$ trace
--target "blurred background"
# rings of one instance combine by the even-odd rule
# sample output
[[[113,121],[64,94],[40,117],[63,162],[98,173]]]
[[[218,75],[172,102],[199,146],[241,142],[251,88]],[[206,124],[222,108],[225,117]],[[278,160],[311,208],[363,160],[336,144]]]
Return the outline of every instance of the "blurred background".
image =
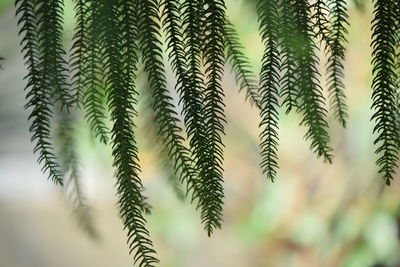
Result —
[[[349,40],[346,63],[346,84],[350,118],[347,129],[342,129],[329,112],[331,143],[335,151],[335,158],[332,165],[325,164],[309,151],[309,143],[302,140],[306,130],[299,126],[299,116],[281,116],[279,158],[280,169],[276,183],[267,182],[259,167],[258,128],[259,118],[258,111],[245,102],[243,93],[239,93],[228,65],[224,82],[227,120],[225,143],[225,204],[223,228],[208,239],[200,222],[199,215],[188,201],[179,200],[167,180],[167,176],[157,164],[158,153],[146,139],[145,121],[141,118],[138,128],[140,156],[146,193],[153,208],[147,224],[163,267],[203,267],[346,266],[350,267],[379,266],[400,266],[399,239],[400,215],[399,179],[395,180],[390,187],[386,187],[376,173],[371,117],[371,92],[370,23],[372,16],[371,1],[349,1]],[[28,112],[24,110],[25,97],[23,76],[27,75],[20,52],[13,0],[0,0],[0,54],[5,58],[0,76],[0,267],[112,267],[132,266],[133,259],[128,254],[125,235],[117,211],[110,149],[93,141],[85,125],[79,128],[79,149],[82,167],[83,183],[99,238],[94,240],[81,230],[63,190],[55,186],[42,174],[34,156],[27,122]],[[229,18],[237,27],[255,71],[259,72],[262,47],[259,37],[253,1],[227,1]],[[71,0],[66,1],[65,32],[66,47],[70,46],[70,40],[73,33],[73,14]],[[170,75],[171,87],[174,78]],[[324,69],[324,58],[320,67]]]

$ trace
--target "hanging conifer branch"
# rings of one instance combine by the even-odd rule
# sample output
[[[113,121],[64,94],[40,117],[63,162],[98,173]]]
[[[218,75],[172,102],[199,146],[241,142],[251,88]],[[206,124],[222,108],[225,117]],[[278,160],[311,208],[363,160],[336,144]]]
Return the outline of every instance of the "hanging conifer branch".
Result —
[[[400,15],[398,15],[397,18],[395,16],[396,22],[396,26],[395,30],[396,34],[395,58],[395,73],[396,77],[395,84],[395,95],[396,99],[395,103],[396,107],[396,112],[397,130],[400,135]],[[395,2],[395,12],[396,14],[400,14],[400,2],[397,2],[397,5]],[[400,145],[400,139],[399,141],[399,147]]]
[[[215,0],[204,0],[204,48],[203,52],[205,68],[206,84],[204,102],[205,102],[204,115],[208,147],[206,160],[202,163],[200,173],[201,180],[200,191],[202,203],[201,217],[208,235],[211,235],[215,228],[220,228],[222,219],[223,193],[223,188],[222,184],[223,180],[223,155],[221,135],[224,134],[224,126],[225,120],[223,99],[224,95],[221,83],[224,67],[224,37],[225,11],[225,5],[223,1]]]
[[[249,100],[250,103],[261,109],[260,98],[258,91],[259,89],[257,83],[256,76],[251,70],[251,66],[249,60],[243,52],[244,48],[240,42],[238,33],[236,32],[235,27],[228,19],[225,24],[225,36],[226,56],[226,60],[231,65],[235,75],[236,83],[240,85],[240,91],[245,90],[246,94],[246,100]]]
[[[262,131],[260,135],[261,143],[261,151],[262,161],[261,166],[268,179],[273,181],[276,176],[276,171],[278,167],[277,158],[278,134],[278,111],[277,113],[278,102],[277,98],[280,78],[279,73],[278,33],[278,9],[277,2],[273,0],[260,0],[258,3],[258,14],[260,22],[260,29],[263,42],[265,47],[260,78],[261,111],[261,120],[260,127],[262,127]]]
[[[179,120],[172,104],[172,99],[166,87],[166,83],[163,59],[162,56],[162,49],[160,45],[160,28],[159,24],[160,20],[158,12],[158,5],[156,1],[150,0],[141,2],[139,14],[139,27],[142,32],[140,42],[140,46],[143,56],[143,61],[145,69],[148,75],[149,85],[152,92],[154,104],[154,108],[156,115],[156,120],[159,126],[159,135],[167,149],[172,161],[175,162],[176,172],[182,174],[181,179],[186,182],[190,192],[196,182],[196,174],[192,166],[193,162],[189,151],[183,144],[184,139],[180,134],[183,130],[176,124]],[[196,198],[196,192],[193,190],[193,198]]]
[[[81,85],[83,85],[87,75],[89,62],[90,58],[88,55],[90,30],[88,28],[89,20],[91,11],[90,6],[90,0],[74,0],[75,5],[74,7],[75,13],[76,25],[73,38],[73,43],[70,52],[70,59],[69,63],[72,75],[72,86],[74,93],[74,100],[78,102],[79,96],[79,92],[81,89]]]
[[[344,93],[345,86],[344,85],[344,69],[343,62],[345,58],[345,49],[344,45],[347,41],[345,36],[347,33],[346,27],[348,24],[347,20],[348,18],[346,4],[346,0],[330,0],[331,14],[330,18],[331,22],[331,36],[327,46],[328,46],[327,79],[327,83],[329,94],[330,104],[333,110],[335,116],[342,126],[346,127],[348,115],[347,110],[346,97]]]
[[[374,75],[372,87],[374,92],[372,96],[373,102],[372,108],[375,112],[372,118],[375,122],[374,133],[379,134],[373,143],[379,146],[375,151],[380,157],[376,163],[380,167],[379,171],[388,186],[393,178],[398,159],[399,147],[399,133],[396,128],[396,118],[394,112],[397,108],[395,104],[395,85],[396,75],[395,64],[396,42],[397,34],[395,30],[396,20],[396,15],[394,1],[386,0],[376,0],[374,5],[375,9],[372,29],[373,31],[372,37],[373,57],[373,71]]]
[[[59,0],[37,0],[36,6],[37,24],[38,29],[39,59],[42,65],[42,85],[48,92],[55,103],[61,103],[61,108],[65,108],[68,109],[73,103],[73,99],[69,91],[69,84],[67,84],[68,72],[67,62],[65,60],[65,52],[62,43],[62,37],[63,23],[62,19],[63,11],[63,1]]]
[[[103,81],[104,71],[101,55],[103,54],[102,49],[104,49],[104,28],[102,25],[102,21],[99,17],[100,14],[99,5],[90,0],[76,0],[75,5],[76,17],[77,23],[73,40],[73,45],[71,49],[71,58],[70,63],[72,75],[72,84],[76,99],[83,107],[87,119],[93,133],[102,143],[106,144],[109,138],[108,133],[109,131],[105,124],[106,117],[105,104],[105,85]]]
[[[128,232],[128,242],[130,249],[130,253],[134,252],[134,261],[140,266],[154,266],[158,261],[155,257],[148,231],[145,226],[146,221],[143,215],[146,210],[146,206],[145,199],[142,194],[143,187],[139,175],[140,169],[138,156],[137,155],[138,151],[135,139],[133,118],[137,116],[135,108],[137,93],[133,83],[130,83],[130,77],[120,69],[128,66],[132,63],[134,69],[138,60],[134,50],[130,58],[124,57],[124,53],[127,48],[121,36],[132,32],[124,32],[127,28],[124,22],[125,12],[134,12],[136,15],[136,10],[128,10],[135,5],[132,2],[130,7],[125,6],[124,1],[115,1],[104,0],[104,4],[101,15],[104,20],[105,26],[105,66],[107,70],[106,82],[107,88],[107,100],[111,114],[111,118],[113,122],[112,135],[112,144],[114,160],[114,164],[116,170],[118,201],[120,212],[124,227]],[[128,28],[135,27],[131,24]],[[136,36],[130,36],[133,40]],[[118,21],[122,17],[122,22]]]
[[[320,39],[320,41],[325,43],[325,46],[329,46],[329,45],[331,41],[331,24],[328,17],[331,11],[330,10],[326,2],[326,0],[315,0],[315,2],[310,5],[311,13],[310,19],[312,22],[312,27],[314,30],[316,37]]]
[[[142,85],[139,92],[140,96],[139,102],[142,102],[139,111],[139,116],[145,123],[142,131],[146,136],[146,142],[148,142],[148,146],[151,147],[157,156],[156,158],[159,168],[167,179],[168,183],[170,184],[178,199],[183,200],[185,199],[189,192],[189,190],[185,190],[182,184],[182,177],[181,173],[176,174],[176,162],[173,162],[170,157],[168,151],[164,145],[162,140],[158,134],[158,126],[156,121],[154,112],[153,108],[154,104],[150,89],[147,82],[143,85]],[[145,76],[145,73],[142,74]]]
[[[295,26],[297,29],[297,41],[299,42],[295,48],[295,56],[298,63],[298,82],[300,102],[298,108],[303,117],[301,124],[308,126],[308,130],[305,136],[306,139],[311,139],[311,148],[318,156],[322,156],[325,162],[332,162],[331,148],[328,146],[329,136],[327,131],[328,125],[325,119],[326,115],[326,110],[323,106],[325,101],[322,92],[318,79],[320,75],[317,69],[318,58],[315,53],[316,47],[312,37],[312,32],[308,18],[309,6],[306,0],[294,0],[293,5],[296,11],[296,16],[294,19]]]
[[[295,26],[292,22],[296,15],[296,10],[292,2],[288,0],[280,0],[279,28],[279,32],[281,49],[279,50],[281,59],[281,64],[280,69],[282,72],[280,83],[280,95],[283,99],[281,106],[286,106],[286,114],[290,113],[293,109],[298,107],[298,96],[299,92],[298,83],[299,75],[297,71],[298,67],[298,63],[296,60],[296,43],[298,39]]]
[[[41,50],[38,38],[38,16],[35,8],[38,3],[36,1],[24,0],[16,0],[17,9],[16,14],[19,18],[18,23],[21,27],[20,34],[22,38],[21,44],[25,62],[28,69],[27,82],[26,90],[28,90],[27,97],[27,103],[24,107],[32,109],[28,119],[32,122],[29,129],[32,134],[31,141],[36,142],[34,152],[39,154],[38,162],[43,165],[42,172],[48,172],[49,178],[55,183],[61,185],[63,184],[61,171],[59,165],[56,160],[50,138],[50,122],[52,115],[52,110],[53,104],[50,100],[52,93],[44,84],[43,73],[44,69],[41,57]]]
[[[176,88],[179,94],[181,103],[183,103],[183,108],[182,112],[184,117],[184,121],[193,151],[194,157],[196,157],[198,151],[195,147],[204,146],[204,138],[201,134],[203,122],[199,115],[202,108],[201,99],[202,101],[201,91],[199,87],[202,82],[198,62],[198,57],[191,58],[187,61],[187,55],[185,49],[185,42],[183,34],[181,32],[181,28],[184,27],[184,23],[180,18],[182,9],[179,1],[168,1],[162,2],[163,10],[163,23],[167,38],[167,45],[169,49],[169,57],[172,67],[176,74],[177,78]],[[176,164],[178,172],[181,167],[183,171],[180,171],[180,181],[187,184],[187,194],[192,191],[192,201],[199,197],[198,192],[198,170],[194,169],[194,162],[189,157],[189,153],[183,146],[181,151],[185,153],[180,161],[181,166]],[[192,51],[199,49],[195,46],[193,47],[191,42],[188,54],[193,57]],[[190,42],[193,36],[188,35],[186,41]],[[203,143],[199,144],[200,139]],[[189,34],[193,34],[191,31]]]

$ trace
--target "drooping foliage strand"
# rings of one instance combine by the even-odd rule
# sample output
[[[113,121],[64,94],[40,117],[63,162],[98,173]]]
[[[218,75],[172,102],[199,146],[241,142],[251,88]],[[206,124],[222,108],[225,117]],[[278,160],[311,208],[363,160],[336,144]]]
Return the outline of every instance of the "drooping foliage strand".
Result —
[[[196,174],[193,165],[193,160],[189,151],[184,145],[184,138],[181,136],[182,130],[178,124],[179,120],[176,113],[172,98],[166,86],[166,82],[160,37],[160,19],[158,9],[157,1],[142,1],[140,8],[139,27],[143,33],[140,43],[140,47],[143,57],[144,68],[148,75],[149,87],[152,92],[156,121],[159,126],[159,135],[173,162],[177,173],[181,176],[181,180],[187,184],[188,190],[192,190],[193,196],[196,199],[196,191],[191,189],[193,189],[196,182]]]
[[[395,86],[395,91],[396,99],[395,104],[397,108],[396,107],[396,112],[397,130],[400,134],[400,15],[398,15],[396,21],[396,30],[395,28],[396,36],[395,58],[395,71],[396,75]],[[396,9],[395,7],[396,13],[396,14],[400,14],[400,2],[397,2]],[[400,139],[399,141],[399,146],[400,144]]]
[[[153,266],[159,261],[155,257],[155,253],[145,225],[146,200],[142,194],[143,186],[139,176],[140,170],[137,147],[134,130],[135,126],[134,119],[137,115],[135,108],[137,101],[137,93],[133,82],[138,60],[137,51],[130,47],[136,43],[128,43],[129,40],[135,40],[135,34],[137,27],[134,20],[125,18],[136,14],[136,1],[114,1],[104,0],[101,15],[104,19],[105,27],[105,43],[104,53],[106,73],[106,95],[113,125],[111,138],[114,158],[114,165],[116,169],[118,204],[124,227],[127,231],[130,253],[134,252],[134,261],[140,266]],[[132,54],[127,56],[128,51]]]
[[[104,43],[103,33],[104,29],[100,15],[100,5],[91,0],[75,0],[76,19],[77,23],[73,40],[73,45],[71,51],[71,58],[70,62],[72,74],[72,83],[78,103],[82,105],[87,119],[93,133],[101,142],[106,144],[109,140],[108,133],[109,131],[106,125],[105,94],[105,86],[103,78],[104,72],[101,55],[103,55]]]
[[[296,61],[296,43],[298,39],[296,33],[296,28],[293,22],[293,19],[296,15],[296,10],[291,1],[285,0],[281,0],[279,3],[280,7],[279,10],[279,37],[280,47],[279,51],[281,64],[280,69],[282,73],[280,83],[280,95],[282,99],[281,105],[286,107],[286,114],[297,108],[299,104],[298,102],[299,90],[297,82],[298,80],[298,61]]]
[[[222,219],[223,196],[223,147],[221,135],[224,135],[224,126],[225,122],[224,107],[225,105],[223,100],[224,94],[221,83],[224,70],[224,63],[225,59],[224,46],[225,2],[218,0],[204,0],[204,15],[203,38],[204,43],[203,60],[205,67],[205,72],[206,86],[204,92],[204,109],[205,131],[207,138],[207,147],[203,149],[207,156],[204,162],[200,162],[200,175],[201,179],[200,191],[202,204],[201,216],[202,220],[205,224],[205,229],[210,236],[215,228],[220,228]]]
[[[262,67],[260,76],[261,114],[262,119],[260,125],[262,131],[260,135],[261,143],[261,153],[262,161],[261,166],[262,170],[266,175],[268,179],[274,180],[275,178],[278,166],[277,158],[278,134],[278,92],[280,76],[279,75],[279,66],[280,62],[278,48],[278,35],[279,31],[278,12],[278,6],[276,1],[272,0],[258,1],[258,14],[260,22],[260,27],[261,35],[265,48],[262,63]]]
[[[62,109],[64,108],[68,109],[71,105],[73,101],[69,91],[69,84],[67,83],[68,75],[68,70],[67,63],[65,59],[65,52],[62,44],[63,16],[63,0],[37,0],[35,9],[37,18],[39,52],[39,60],[42,65],[41,79],[43,86],[49,93],[54,103],[60,103]]]
[[[347,32],[346,28],[348,15],[347,14],[346,1],[342,0],[331,0],[327,1],[317,0],[312,4],[310,6],[312,11],[311,16],[312,26],[316,36],[324,47],[325,54],[327,55],[327,84],[329,95],[329,101],[335,117],[343,127],[346,127],[347,113],[347,107],[345,100],[343,76],[344,68],[343,63],[345,50],[344,45],[346,42],[346,36]]]
[[[257,78],[255,74],[251,71],[251,65],[249,59],[245,56],[244,52],[244,48],[240,42],[238,33],[237,33],[234,25],[228,20],[227,20],[225,24],[225,35],[226,57],[226,61],[230,63],[234,72],[236,81],[240,86],[240,91],[245,90],[246,94],[246,99],[250,101],[251,104],[261,109],[259,90],[257,82]]]
[[[310,5],[311,12],[310,19],[316,36],[319,40],[327,45],[331,42],[331,34],[329,16],[328,18],[330,11],[328,5],[328,3],[324,0],[316,0],[315,2]],[[333,0],[332,0],[332,2],[337,2]]]
[[[294,55],[298,64],[297,73],[298,71],[297,85],[299,89],[298,102],[299,100],[298,109],[303,117],[301,124],[309,127],[304,138],[311,140],[311,149],[319,156],[323,157],[324,161],[331,162],[332,158],[331,148],[329,146],[329,136],[327,131],[328,125],[325,119],[327,111],[323,106],[325,102],[322,93],[322,89],[318,80],[320,75],[317,69],[318,59],[316,53],[316,47],[315,42],[312,38],[312,33],[311,24],[308,19],[309,15],[309,5],[307,1],[303,0],[293,0],[293,6],[296,15],[293,19],[293,23],[295,24],[297,41],[293,48],[295,52]]]
[[[306,126],[305,138],[311,142],[311,150],[328,162],[332,162],[332,150],[329,146],[327,116],[318,67],[318,41],[322,46],[327,57],[326,73],[329,102],[335,116],[342,125],[346,127],[348,117],[344,91],[344,62],[348,18],[345,0],[259,0],[257,6],[261,37],[264,48],[260,77],[252,73],[250,62],[233,23],[227,19],[224,0],[74,0],[76,24],[68,61],[62,42],[63,0],[16,0],[18,22],[20,29],[22,51],[28,71],[26,108],[30,109],[30,132],[43,169],[56,184],[64,184],[82,224],[92,231],[89,210],[80,185],[76,145],[72,137],[72,109],[82,110],[93,134],[103,143],[111,145],[117,186],[118,205],[123,223],[127,232],[130,251],[134,253],[134,262],[141,267],[150,267],[159,264],[146,225],[145,215],[151,211],[141,182],[136,133],[137,108],[138,104],[137,74],[146,79],[141,102],[145,102],[149,131],[146,137],[151,138],[173,186],[182,197],[188,194],[196,204],[208,236],[222,224],[224,198],[223,185],[223,138],[225,124],[223,78],[226,62],[231,66],[240,90],[245,90],[247,99],[260,110],[261,167],[267,178],[273,181],[277,177],[278,163],[278,136],[279,106],[283,106],[286,112],[298,112],[301,116],[301,124]],[[375,6],[373,25],[373,103],[375,127],[379,172],[389,185],[399,157],[400,134],[399,81],[400,63],[399,2],[394,0],[374,0]],[[62,121],[59,134],[54,135],[61,144],[61,154],[56,158],[52,143],[52,123],[55,112],[62,112]],[[168,88],[164,51],[176,78],[175,88],[179,107],[174,104],[174,92]],[[138,70],[138,64],[143,64],[143,71]],[[181,107],[181,115],[176,111]]]
[[[20,27],[20,33],[23,37],[21,44],[25,62],[28,70],[26,91],[28,91],[26,96],[27,100],[25,107],[31,109],[28,119],[32,122],[29,129],[32,134],[31,141],[35,142],[34,152],[39,154],[38,162],[43,165],[42,172],[48,172],[49,177],[54,183],[62,185],[63,183],[59,164],[57,163],[50,135],[50,121],[52,116],[54,103],[50,100],[55,90],[51,86],[49,89],[49,81],[43,81],[48,74],[44,75],[45,70],[54,74],[55,70],[50,70],[49,67],[45,68],[44,65],[49,63],[43,61],[43,49],[41,46],[45,44],[39,41],[40,36],[39,33],[42,29],[39,25],[39,17],[37,13],[37,9],[38,1],[22,0],[17,0],[16,3],[17,8],[16,13]],[[55,43],[51,43],[53,47]]]
[[[163,1],[162,4],[164,13],[163,16],[163,23],[167,38],[168,56],[169,60],[177,78],[176,88],[179,94],[180,100],[183,106],[182,113],[184,117],[184,121],[190,141],[190,145],[194,148],[192,151],[193,157],[190,157],[189,151],[181,145],[181,152],[177,151],[173,159],[176,163],[177,171],[180,172],[180,181],[187,184],[187,193],[192,192],[192,201],[199,197],[198,190],[198,171],[195,164],[197,152],[201,151],[201,147],[205,146],[201,115],[202,97],[199,88],[202,81],[199,77],[200,72],[199,68],[198,57],[187,57],[185,46],[186,41],[191,42],[193,37],[193,30],[185,37],[189,40],[184,40],[184,36],[180,29],[184,26],[186,17],[180,19],[184,9],[178,1]],[[190,44],[188,54],[192,53],[192,50],[199,51],[196,46],[192,48],[192,43]],[[181,137],[178,136],[180,144],[182,141]],[[177,133],[181,132],[181,129],[177,129]],[[190,6],[189,9],[194,7]],[[194,34],[197,34],[195,30]]]
[[[330,104],[335,116],[342,126],[346,127],[348,115],[347,110],[346,97],[344,91],[345,87],[343,79],[344,79],[344,69],[343,62],[345,58],[345,48],[344,46],[347,41],[346,37],[347,31],[346,27],[348,24],[347,20],[348,18],[346,4],[346,0],[329,0],[330,11],[330,20],[331,22],[329,42],[327,44],[328,55],[327,68],[327,83],[329,94]]]
[[[378,147],[375,152],[380,156],[377,162],[379,169],[379,173],[388,185],[389,185],[393,177],[399,156],[399,133],[396,127],[396,119],[395,112],[397,108],[395,101],[396,72],[395,67],[396,43],[397,36],[396,27],[396,12],[395,1],[385,0],[376,0],[374,3],[374,18],[372,22],[372,28],[373,32],[372,36],[373,60],[372,59],[374,77],[372,85],[373,91],[373,103],[372,107],[374,111],[372,118],[376,123],[373,131],[378,135],[374,142]]]

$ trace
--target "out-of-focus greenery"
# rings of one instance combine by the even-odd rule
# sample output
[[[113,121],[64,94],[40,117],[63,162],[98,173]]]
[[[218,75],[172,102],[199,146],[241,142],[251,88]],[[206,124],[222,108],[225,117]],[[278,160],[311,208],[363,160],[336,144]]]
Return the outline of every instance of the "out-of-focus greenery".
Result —
[[[371,2],[358,0],[349,4],[350,25],[348,50],[346,56],[346,90],[349,108],[349,127],[344,130],[331,117],[330,132],[335,153],[334,164],[327,165],[316,159],[302,139],[306,129],[297,126],[300,119],[295,115],[283,117],[280,123],[280,170],[275,184],[268,181],[260,173],[258,143],[258,111],[244,103],[244,94],[238,95],[231,73],[227,69],[224,84],[227,96],[227,124],[225,172],[226,201],[223,228],[208,239],[203,231],[198,214],[187,201],[182,202],[175,195],[167,181],[167,175],[157,167],[157,149],[147,140],[148,132],[140,132],[139,144],[142,151],[139,156],[143,167],[143,176],[153,211],[147,219],[163,267],[208,267],[341,266],[357,267],[374,266],[400,266],[399,241],[400,209],[399,178],[389,187],[385,187],[376,174],[371,117],[371,71],[370,26],[372,7]],[[92,141],[86,126],[80,127],[80,149],[88,199],[94,210],[94,220],[100,233],[100,241],[92,242],[77,228],[70,210],[59,189],[51,185],[41,173],[32,153],[24,109],[23,78],[26,72],[19,51],[16,23],[11,1],[1,0],[0,5],[0,54],[6,57],[0,76],[0,221],[0,267],[51,267],[130,266],[131,260],[127,253],[124,234],[115,207],[110,149]],[[233,23],[238,26],[239,32],[255,70],[259,72],[262,52],[254,6],[247,1],[232,0],[228,2],[228,13]],[[73,15],[71,1],[66,1],[66,47],[72,35]],[[138,122],[138,129],[145,129],[148,122],[143,119]],[[171,74],[169,81],[172,89],[174,81]]]

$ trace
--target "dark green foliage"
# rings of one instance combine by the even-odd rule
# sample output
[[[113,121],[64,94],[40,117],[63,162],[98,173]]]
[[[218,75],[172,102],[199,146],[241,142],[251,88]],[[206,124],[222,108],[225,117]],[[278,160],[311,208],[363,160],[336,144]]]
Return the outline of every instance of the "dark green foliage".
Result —
[[[317,0],[312,4],[310,5],[311,13],[311,14],[310,18],[312,22],[312,26],[317,37],[327,45],[331,42],[331,37],[330,22],[328,16],[330,12],[327,2],[323,0]],[[339,1],[331,0],[331,2],[337,2]]]
[[[375,0],[375,5],[374,18],[372,22],[373,38],[372,44],[373,50],[373,69],[374,77],[372,86],[373,90],[373,103],[372,107],[375,112],[372,118],[376,123],[374,131],[378,136],[374,142],[378,147],[375,151],[380,157],[376,163],[380,167],[379,171],[388,186],[393,178],[397,164],[399,148],[399,133],[396,127],[396,117],[395,112],[397,108],[395,101],[396,71],[395,68],[396,44],[398,29],[396,33],[396,12],[395,1],[385,0]]]
[[[83,107],[85,111],[85,115],[95,136],[97,136],[102,143],[107,143],[109,138],[108,135],[108,130],[105,124],[106,117],[105,104],[105,85],[103,80],[104,72],[102,60],[101,56],[104,49],[104,39],[103,35],[104,27],[100,18],[100,5],[91,0],[76,0],[75,5],[77,25],[75,30],[74,41],[71,51],[71,58],[70,62],[72,74],[72,80],[75,93],[75,98]]]
[[[396,110],[397,130],[400,134],[400,15],[397,17],[396,24],[396,31],[397,35],[396,36],[395,57],[395,71],[396,75],[395,86],[395,94],[396,98],[395,100]],[[400,6],[400,2],[397,2],[396,9],[396,14],[400,14]]]
[[[164,9],[164,18],[163,23],[167,38],[168,54],[172,67],[177,77],[177,81],[176,88],[180,96],[180,100],[183,105],[183,112],[184,120],[188,135],[195,155],[200,149],[195,148],[199,146],[204,146],[204,134],[201,134],[202,128],[201,109],[201,102],[202,98],[199,92],[199,85],[202,82],[198,75],[201,73],[199,69],[198,57],[190,57],[188,64],[185,48],[184,37],[180,30],[185,22],[180,19],[181,15],[181,10],[179,1],[164,1],[162,5]],[[188,150],[182,146],[182,138],[178,135],[182,130],[176,126],[171,124],[171,129],[176,128],[176,133],[174,138],[178,142],[178,146],[175,146],[176,151],[171,150],[173,156],[172,161],[176,161],[175,165],[178,172],[180,172],[180,181],[187,184],[187,192],[192,192],[192,200],[199,198],[197,180],[198,171],[194,167],[195,161],[191,158]],[[187,38],[191,41],[190,31]],[[175,124],[177,119],[173,118]]]
[[[251,70],[251,66],[249,60],[245,55],[243,51],[244,49],[240,42],[238,33],[237,33],[233,24],[227,20],[225,26],[225,36],[226,56],[226,60],[231,65],[235,75],[236,81],[240,86],[240,91],[245,90],[246,94],[246,99],[248,99],[251,104],[256,106],[261,110],[260,96],[258,90],[257,78]]]
[[[280,62],[278,48],[279,21],[278,6],[276,0],[261,0],[258,4],[258,14],[260,22],[260,29],[263,42],[265,47],[260,77],[261,113],[261,119],[260,127],[263,129],[260,135],[261,141],[261,151],[262,161],[261,166],[268,179],[274,180],[275,178],[278,166],[277,160],[278,132],[278,111],[277,113],[278,102],[277,98],[280,78],[279,73]]]
[[[65,52],[62,45],[62,32],[63,24],[62,20],[63,10],[63,0],[37,0],[35,7],[36,11],[38,32],[39,62],[42,66],[41,81],[45,90],[47,90],[53,101],[61,103],[61,109],[71,107],[72,101],[68,88],[70,84],[67,84],[68,74],[67,64],[65,60]]]
[[[56,89],[52,88],[51,80],[44,80],[49,74],[44,75],[44,71],[50,72],[49,63],[54,63],[52,59],[48,62],[43,62],[43,47],[44,43],[39,41],[44,37],[39,35],[40,29],[39,16],[37,12],[38,1],[22,0],[17,0],[16,3],[17,8],[16,13],[19,18],[18,23],[21,27],[20,34],[24,37],[21,44],[25,62],[28,69],[27,82],[27,103],[24,107],[31,109],[29,117],[31,123],[30,132],[33,134],[31,139],[35,144],[34,152],[39,154],[38,162],[43,165],[42,171],[48,172],[49,177],[54,183],[63,185],[62,176],[59,165],[56,160],[50,138],[50,122],[52,115],[52,109],[54,105],[51,99]],[[55,73],[53,69],[51,73]]]
[[[344,88],[345,88],[343,80],[344,78],[344,68],[343,63],[345,56],[345,49],[344,45],[347,41],[345,36],[347,33],[346,27],[348,23],[347,20],[348,18],[346,4],[346,0],[330,0],[330,6],[331,10],[330,17],[331,24],[330,31],[330,37],[327,43],[328,56],[327,69],[327,76],[330,103],[335,116],[342,125],[344,127],[346,127],[348,114],[347,113],[347,106],[345,100]]]
[[[327,68],[327,83],[329,94],[330,105],[333,111],[335,116],[342,126],[346,128],[347,112],[347,106],[345,102],[344,85],[343,81],[344,75],[344,68],[343,63],[345,50],[344,45],[346,42],[345,34],[348,33],[346,29],[348,16],[346,12],[346,1],[342,0],[331,0],[327,1],[317,0],[310,6],[313,11],[311,18],[313,22],[312,26],[316,35],[320,40],[324,47],[328,57]]]
[[[223,1],[217,0],[205,0],[204,3],[204,37],[203,41],[204,43],[203,60],[205,68],[205,72],[206,84],[204,92],[204,110],[205,132],[207,139],[207,147],[203,147],[206,156],[203,162],[198,163],[200,166],[200,185],[201,203],[202,208],[201,213],[201,217],[208,235],[211,235],[214,229],[221,226],[223,202],[223,188],[222,184],[223,180],[223,146],[221,136],[224,132],[224,126],[225,120],[223,99],[224,95],[221,83],[224,67],[224,35],[225,13],[225,5]]]
[[[134,43],[128,43],[128,40],[134,40],[137,27],[134,20],[126,20],[126,17],[136,13],[134,8],[136,1],[115,1],[104,0],[100,15],[104,18],[105,34],[105,51],[106,84],[107,100],[113,124],[111,139],[114,159],[114,165],[116,169],[118,204],[124,228],[128,233],[128,242],[131,254],[134,250],[134,261],[140,266],[154,266],[158,261],[155,257],[148,231],[145,226],[146,221],[143,214],[146,210],[147,205],[142,194],[143,188],[142,183],[139,177],[140,170],[137,147],[134,132],[135,124],[133,120],[137,114],[134,106],[137,101],[137,94],[133,80],[136,74],[136,65],[138,61],[136,50],[131,50]],[[126,35],[131,35],[127,38],[122,37]],[[131,52],[129,56],[125,54]],[[128,71],[132,71],[127,75]]]
[[[95,234],[87,204],[81,187],[73,120],[82,109],[92,133],[103,143],[111,144],[115,170],[118,205],[121,217],[128,236],[128,244],[138,266],[149,267],[159,264],[146,225],[145,215],[150,212],[140,175],[136,130],[138,116],[149,121],[147,135],[158,153],[158,158],[172,185],[181,197],[188,195],[196,204],[208,236],[222,224],[224,198],[223,181],[223,137],[225,124],[223,78],[226,62],[231,65],[240,90],[245,90],[247,99],[260,110],[261,167],[267,178],[273,181],[276,177],[278,168],[278,136],[279,106],[284,106],[286,113],[294,111],[301,115],[301,124],[308,128],[304,138],[311,141],[311,150],[328,162],[332,161],[332,150],[329,146],[328,125],[320,78],[317,43],[320,42],[327,56],[327,80],[329,99],[334,115],[342,125],[346,126],[348,116],[344,92],[344,62],[347,18],[346,0],[313,1],[301,0],[259,0],[257,7],[261,36],[264,48],[260,78],[253,73],[235,28],[225,15],[225,2],[221,0],[99,0],[74,0],[76,24],[68,66],[62,42],[63,0],[16,0],[18,22],[20,29],[22,51],[27,69],[27,107],[30,111],[32,139],[44,170],[55,183],[66,186],[67,194],[74,205],[77,217],[88,232]],[[373,103],[376,138],[379,171],[388,185],[393,177],[399,156],[400,132],[400,92],[400,65],[399,0],[375,0],[372,43],[374,72],[373,89]],[[164,46],[176,80],[175,88],[182,111],[182,126],[170,90],[167,86]],[[61,115],[55,136],[61,149],[58,157],[55,156],[51,131],[54,112]],[[138,72],[146,81],[140,102],[144,104],[143,113],[137,112],[139,98],[136,84]],[[138,71],[138,64],[143,64],[143,71]]]
[[[292,19],[296,29],[297,42],[293,47],[294,53],[294,57],[297,62],[297,70],[298,74],[297,83],[299,93],[298,96],[299,101],[298,108],[303,117],[301,124],[306,125],[308,129],[304,139],[311,139],[311,149],[319,156],[323,157],[324,161],[331,162],[332,158],[331,149],[328,145],[329,140],[329,136],[327,131],[328,125],[325,119],[326,115],[326,110],[323,106],[325,101],[322,93],[322,89],[319,83],[319,73],[317,69],[318,59],[315,52],[316,48],[315,42],[312,38],[312,33],[311,24],[308,19],[309,15],[309,6],[307,1],[301,0],[293,0],[293,6],[296,16]]]
[[[286,106],[286,113],[289,113],[293,109],[298,107],[298,99],[299,89],[297,85],[298,73],[297,71],[298,67],[298,63],[296,59],[296,43],[298,39],[296,32],[296,28],[293,22],[293,18],[296,16],[295,12],[296,10],[292,2],[288,0],[280,0],[280,9],[279,32],[281,47],[280,51],[281,57],[281,71],[283,72],[280,83],[281,88],[280,95],[283,99],[282,106]]]

